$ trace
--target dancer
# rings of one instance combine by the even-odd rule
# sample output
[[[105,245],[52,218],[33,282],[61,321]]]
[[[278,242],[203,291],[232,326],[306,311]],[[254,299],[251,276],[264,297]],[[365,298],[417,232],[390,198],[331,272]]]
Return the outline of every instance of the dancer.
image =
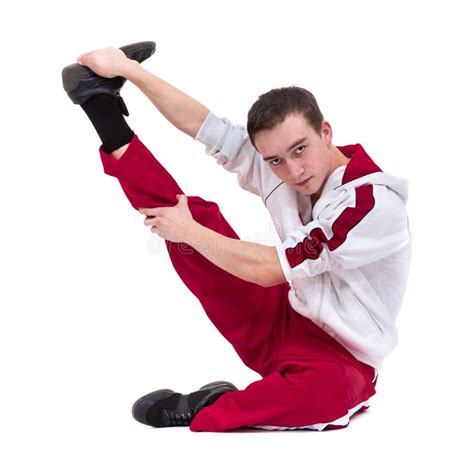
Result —
[[[249,110],[247,126],[233,124],[228,118],[220,117],[189,96],[145,69],[141,63],[155,52],[154,42],[144,42],[117,48],[104,48],[80,55],[77,63],[63,68],[63,85],[71,100],[82,107],[102,140],[98,151],[106,174],[117,178],[132,206],[144,216],[144,224],[164,239],[173,267],[222,335],[231,343],[244,364],[262,376],[241,391],[228,381],[212,382],[187,395],[165,388],[143,396],[133,404],[132,415],[138,422],[157,427],[188,425],[192,431],[226,431],[247,427],[266,429],[331,429],[348,427],[350,416],[369,407],[383,359],[395,348],[398,339],[395,322],[405,291],[410,261],[411,240],[406,211],[407,181],[382,171],[360,144],[337,146],[332,144],[332,127],[323,116],[312,93],[298,86],[285,87],[262,94]],[[227,171],[236,173],[240,187],[261,197],[273,220],[281,241],[275,247],[242,241],[222,215],[217,204],[196,196],[188,196],[128,125],[123,115],[130,116],[120,91],[127,79],[136,85],[174,126],[205,145],[205,150]]]

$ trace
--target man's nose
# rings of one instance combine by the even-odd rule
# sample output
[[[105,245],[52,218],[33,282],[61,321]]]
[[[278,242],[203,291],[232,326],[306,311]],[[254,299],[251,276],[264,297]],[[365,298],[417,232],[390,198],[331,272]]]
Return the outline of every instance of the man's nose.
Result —
[[[290,160],[288,160],[287,163],[288,178],[292,183],[296,183],[299,182],[300,178],[304,178],[304,170],[303,166],[299,163],[293,162]]]

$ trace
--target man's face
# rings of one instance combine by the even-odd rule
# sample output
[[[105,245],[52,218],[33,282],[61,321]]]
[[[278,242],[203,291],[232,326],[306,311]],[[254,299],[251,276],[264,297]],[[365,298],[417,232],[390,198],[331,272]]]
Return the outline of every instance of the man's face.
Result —
[[[306,195],[312,195],[320,191],[330,173],[331,163],[331,147],[332,133],[329,122],[323,121],[321,138],[300,113],[288,115],[283,122],[268,130],[262,130],[255,135],[255,143],[256,147],[274,174],[297,191]]]

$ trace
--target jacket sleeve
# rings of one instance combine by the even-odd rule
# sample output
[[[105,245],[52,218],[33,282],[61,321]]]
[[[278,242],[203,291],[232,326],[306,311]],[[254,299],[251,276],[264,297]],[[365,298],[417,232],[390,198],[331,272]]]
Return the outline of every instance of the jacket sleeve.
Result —
[[[227,118],[219,118],[211,110],[202,124],[195,138],[206,146],[206,153],[214,157],[217,163],[229,172],[236,173],[239,185],[244,189],[252,193],[264,197],[264,182],[268,179],[271,172],[261,156],[251,143],[245,126],[241,125],[235,125]]]
[[[367,184],[351,189],[343,189],[336,199],[320,212],[313,221],[288,233],[282,243],[277,245],[278,256],[284,273],[287,280],[310,277],[340,267],[347,269],[359,267],[377,261],[395,252],[410,243],[411,239],[405,206],[398,194],[385,185]]]

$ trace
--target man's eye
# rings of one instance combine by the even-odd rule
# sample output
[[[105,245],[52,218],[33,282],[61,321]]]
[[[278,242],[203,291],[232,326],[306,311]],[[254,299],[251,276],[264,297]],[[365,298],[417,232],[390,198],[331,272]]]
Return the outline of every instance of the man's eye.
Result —
[[[295,149],[295,151],[301,149],[305,149],[305,146],[299,146],[299,147]]]
[[[270,163],[272,166],[276,166],[280,163],[279,162],[281,159],[273,159],[275,160],[271,160]],[[275,164],[275,161],[277,161],[278,163]]]

